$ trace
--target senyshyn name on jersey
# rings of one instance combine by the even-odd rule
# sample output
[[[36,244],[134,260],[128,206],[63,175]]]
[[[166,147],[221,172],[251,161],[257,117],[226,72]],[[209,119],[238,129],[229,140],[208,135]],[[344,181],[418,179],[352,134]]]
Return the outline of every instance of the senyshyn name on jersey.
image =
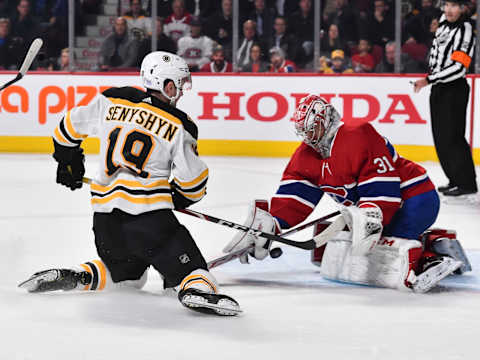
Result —
[[[114,105],[109,108],[107,118],[106,116],[105,121],[116,121],[124,123],[130,123],[134,122],[145,129],[154,134],[160,136],[164,139],[170,142],[174,137],[179,127],[174,124],[154,113],[146,110],[120,105]],[[162,129],[163,135],[159,134]]]

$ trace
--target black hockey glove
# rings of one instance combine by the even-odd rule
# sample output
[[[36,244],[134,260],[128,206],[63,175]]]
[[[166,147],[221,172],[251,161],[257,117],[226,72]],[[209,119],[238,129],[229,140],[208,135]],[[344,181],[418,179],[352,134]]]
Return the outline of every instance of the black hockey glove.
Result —
[[[184,209],[190,206],[196,202],[193,201],[188,199],[178,192],[177,188],[173,180],[170,184],[172,192],[172,199],[174,206],[175,210],[179,210]]]
[[[53,155],[54,159],[58,162],[56,180],[56,182],[70,188],[72,191],[81,188],[83,184],[82,179],[85,173],[83,149],[79,147],[67,147],[54,142],[55,151]]]

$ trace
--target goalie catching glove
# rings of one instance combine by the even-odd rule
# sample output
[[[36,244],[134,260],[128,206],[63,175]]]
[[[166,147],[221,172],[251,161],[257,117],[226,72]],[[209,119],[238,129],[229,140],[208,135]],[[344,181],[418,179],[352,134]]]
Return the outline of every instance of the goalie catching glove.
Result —
[[[271,243],[268,239],[258,236],[253,235],[249,232],[239,231],[223,250],[226,253],[228,253],[245,248],[254,244],[254,248],[250,251],[250,255],[259,260],[263,260],[268,254]],[[273,217],[268,211],[268,202],[256,200],[250,208],[248,217],[244,225],[249,227],[254,230],[258,230],[272,234],[279,234],[280,230],[275,219]],[[245,254],[240,257],[240,262],[244,264],[248,263],[248,254]]]
[[[57,171],[56,182],[70,188],[72,191],[82,187],[82,179],[85,173],[83,149],[78,146],[76,147],[69,147],[61,145],[54,141],[54,145],[55,151],[53,155],[54,159],[58,162]]]
[[[364,203],[359,207],[351,206],[341,209],[341,213],[351,233],[352,241],[352,255],[364,255],[374,248],[380,239],[383,228],[382,224],[383,216],[381,209],[374,204]]]

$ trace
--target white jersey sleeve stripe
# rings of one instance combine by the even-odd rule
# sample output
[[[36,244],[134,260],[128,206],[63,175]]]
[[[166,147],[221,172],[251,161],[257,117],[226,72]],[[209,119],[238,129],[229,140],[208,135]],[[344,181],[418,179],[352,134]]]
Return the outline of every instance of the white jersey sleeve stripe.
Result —
[[[298,196],[293,195],[275,194],[276,195],[272,198],[286,198],[295,200],[313,209],[314,209],[316,205],[303,199]]]
[[[403,200],[399,197],[392,197],[381,196],[377,197],[362,197],[357,201],[361,202],[374,201],[395,202],[400,202]]]
[[[371,183],[376,182],[400,182],[400,177],[374,177],[358,183],[358,186],[360,186]]]

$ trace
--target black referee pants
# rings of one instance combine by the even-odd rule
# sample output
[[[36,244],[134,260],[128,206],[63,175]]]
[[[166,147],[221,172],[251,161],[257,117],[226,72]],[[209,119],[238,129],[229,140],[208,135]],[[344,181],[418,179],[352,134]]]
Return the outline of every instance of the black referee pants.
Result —
[[[475,169],[469,144],[465,139],[466,121],[466,114],[470,88],[465,78],[461,78],[448,83],[441,83],[432,86],[430,98],[430,102],[431,122],[434,142],[436,150],[441,166],[451,185],[457,186],[466,190],[477,190]]]

